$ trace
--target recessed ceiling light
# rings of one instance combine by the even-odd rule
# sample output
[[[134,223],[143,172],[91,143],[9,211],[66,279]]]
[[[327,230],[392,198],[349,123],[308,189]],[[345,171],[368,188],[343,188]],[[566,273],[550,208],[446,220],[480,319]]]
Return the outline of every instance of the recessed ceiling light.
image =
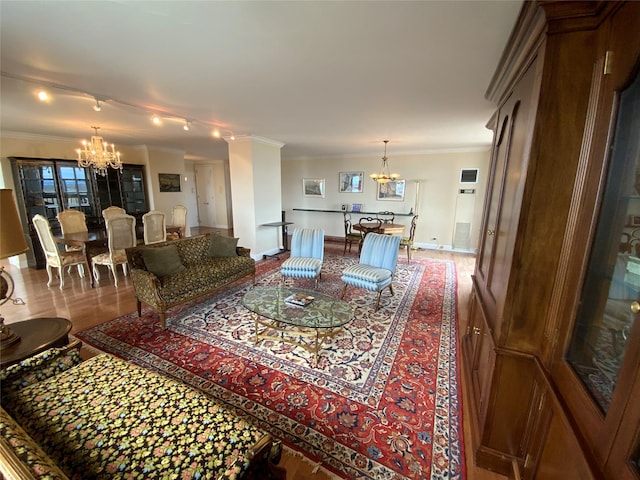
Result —
[[[161,123],[161,122],[160,118],[156,115],[155,114],[152,118],[152,122],[156,125],[160,125]]]
[[[220,137],[220,133],[218,129],[214,129],[212,133],[212,134],[215,138],[219,138]]]
[[[49,96],[48,93],[44,90],[40,90],[37,94],[39,100],[42,101],[47,101],[49,100]]]

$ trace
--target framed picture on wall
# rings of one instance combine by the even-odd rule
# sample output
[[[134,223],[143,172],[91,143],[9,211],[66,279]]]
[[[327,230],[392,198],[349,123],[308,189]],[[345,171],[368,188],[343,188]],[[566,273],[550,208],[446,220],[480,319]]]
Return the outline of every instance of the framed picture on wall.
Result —
[[[377,200],[404,201],[405,192],[405,188],[406,180],[397,180],[395,181],[391,181],[382,184],[380,183],[377,184]]]
[[[325,179],[319,179],[303,178],[303,195],[306,197],[315,197],[324,198],[325,194]]]
[[[339,193],[363,193],[363,182],[364,172],[339,172]]]
[[[351,211],[354,212],[362,212],[363,208],[362,204],[358,203],[354,204],[352,204]]]
[[[170,174],[158,173],[159,181],[159,188],[160,192],[181,192],[180,175],[178,174]]]

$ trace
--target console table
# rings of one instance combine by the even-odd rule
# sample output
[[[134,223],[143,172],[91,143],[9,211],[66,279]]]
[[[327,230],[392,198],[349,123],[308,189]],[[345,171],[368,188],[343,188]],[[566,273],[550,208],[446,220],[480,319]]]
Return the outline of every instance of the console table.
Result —
[[[374,215],[380,212],[378,211],[373,212],[367,211],[345,211],[341,210],[319,209],[314,209],[293,208],[292,211],[316,212],[331,213],[340,213],[344,214],[344,213],[364,215]],[[393,212],[395,216],[414,216],[413,210],[408,213],[399,213]]]

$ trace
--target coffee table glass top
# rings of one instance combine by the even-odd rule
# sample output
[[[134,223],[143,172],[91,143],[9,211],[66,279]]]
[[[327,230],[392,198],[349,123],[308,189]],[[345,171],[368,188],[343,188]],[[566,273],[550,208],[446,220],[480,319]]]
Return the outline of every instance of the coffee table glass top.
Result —
[[[273,320],[300,327],[315,328],[335,328],[343,326],[352,320],[354,312],[352,308],[347,302],[331,296],[314,291],[282,286],[256,287],[248,291],[243,298],[243,305],[254,313]],[[284,299],[293,294],[298,293],[314,297],[313,301],[304,307],[287,305]]]

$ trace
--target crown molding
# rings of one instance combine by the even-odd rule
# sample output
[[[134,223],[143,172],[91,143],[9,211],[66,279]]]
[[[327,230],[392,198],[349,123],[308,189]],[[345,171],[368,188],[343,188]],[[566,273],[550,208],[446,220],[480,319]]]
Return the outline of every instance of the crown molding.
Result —
[[[284,147],[285,143],[263,137],[258,136],[254,135],[235,135],[232,140],[231,136],[224,136],[223,139],[228,143],[247,142],[249,141],[256,142],[275,147],[280,148]]]

